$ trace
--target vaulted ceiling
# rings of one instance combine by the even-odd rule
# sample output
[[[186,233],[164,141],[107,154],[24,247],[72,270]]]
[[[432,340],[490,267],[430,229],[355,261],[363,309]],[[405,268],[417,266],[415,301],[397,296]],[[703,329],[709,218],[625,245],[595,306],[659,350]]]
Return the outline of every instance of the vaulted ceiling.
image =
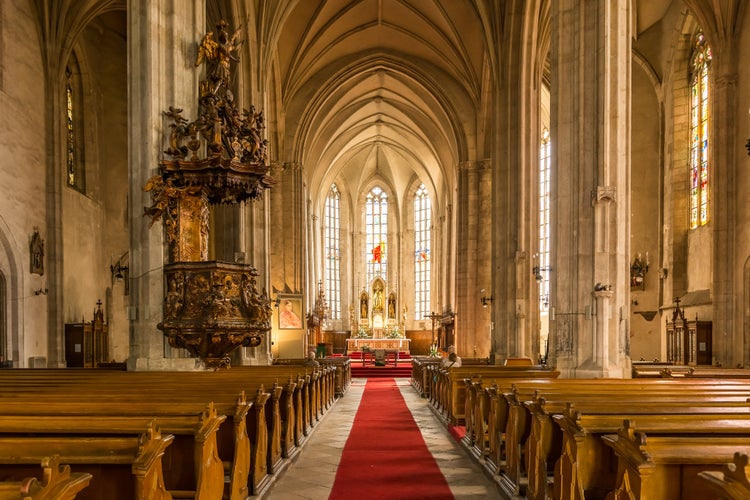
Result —
[[[377,179],[386,180],[395,195],[402,197],[413,180],[418,177],[438,199],[455,188],[456,168],[461,161],[483,160],[486,128],[487,95],[492,89],[489,66],[488,33],[504,3],[499,0],[306,0],[277,3],[277,33],[274,37],[277,98],[285,112],[282,161],[298,161],[304,166],[310,188],[323,191],[335,180],[362,194]],[[642,32],[660,19],[672,0],[640,0],[635,4],[636,30]]]
[[[355,190],[367,189],[375,179],[384,180],[395,195],[402,196],[411,182],[418,178],[435,194],[442,194],[454,182],[456,165],[460,160],[475,157],[477,114],[480,105],[486,58],[480,15],[472,2],[460,0],[306,0],[297,2],[286,18],[277,40],[280,97],[286,113],[285,153],[296,157],[310,174],[309,183],[324,189],[337,179]]]

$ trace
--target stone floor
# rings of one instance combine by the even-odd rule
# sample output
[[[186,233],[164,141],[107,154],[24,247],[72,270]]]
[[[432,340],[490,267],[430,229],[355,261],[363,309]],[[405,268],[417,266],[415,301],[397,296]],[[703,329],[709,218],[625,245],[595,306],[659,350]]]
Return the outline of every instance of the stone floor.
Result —
[[[362,396],[366,379],[355,378],[348,392],[326,413],[289,467],[284,470],[264,498],[275,500],[320,500],[327,499],[331,491],[339,461]],[[411,386],[408,379],[398,378],[397,382],[405,401],[421,431],[427,445],[447,480],[456,499],[501,498],[495,483],[487,477],[481,468],[450,435],[444,425],[436,418],[425,399],[421,398]]]

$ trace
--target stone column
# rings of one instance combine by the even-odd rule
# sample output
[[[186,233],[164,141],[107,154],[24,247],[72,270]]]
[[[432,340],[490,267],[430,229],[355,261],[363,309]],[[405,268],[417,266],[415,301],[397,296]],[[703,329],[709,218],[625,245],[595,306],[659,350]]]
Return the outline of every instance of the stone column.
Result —
[[[492,231],[487,230],[491,222],[492,190],[492,172],[489,162],[464,162],[459,165],[457,223],[456,303],[454,309],[456,313],[457,350],[460,355],[468,357],[484,357],[489,355],[493,344],[490,331],[492,304],[488,302],[488,309],[483,308],[480,299],[483,288],[487,297],[493,294],[493,285],[490,254],[492,246]],[[461,332],[474,332],[462,336]]]
[[[552,280],[554,316],[550,329],[552,362],[566,377],[629,377],[630,367],[627,345],[629,306],[629,263],[630,195],[629,188],[630,136],[631,29],[631,0],[560,0],[552,3],[552,104],[551,125],[553,161],[552,201],[556,218],[553,234],[554,247]],[[600,308],[613,311],[602,318]]]
[[[165,260],[164,228],[161,223],[150,225],[150,219],[143,216],[143,208],[151,205],[150,195],[142,190],[149,178],[156,174],[168,132],[162,112],[173,106],[184,109],[183,116],[195,118],[197,110],[198,69],[195,65],[197,46],[205,31],[205,0],[190,0],[181,3],[178,10],[169,0],[130,0],[128,9],[129,109],[129,197],[131,238],[130,245],[130,305],[128,310],[131,343],[128,369],[149,370],[194,367],[194,359],[165,359],[164,354],[166,339],[156,326],[162,318],[163,290],[163,267]]]
[[[738,81],[735,44],[724,43],[716,57],[713,68],[715,76],[713,90],[711,115],[714,119],[710,147],[713,157],[708,159],[712,167],[710,175],[712,179],[711,196],[713,236],[713,287],[712,296],[713,306],[712,343],[714,360],[727,367],[734,367],[743,363],[748,346],[744,344],[742,330],[737,326],[743,323],[735,317],[735,276],[742,276],[742,261],[745,256],[736,256],[741,264],[736,268],[735,244],[736,238],[736,172],[737,158],[743,150],[736,140],[737,135],[729,131],[737,131],[738,119],[737,115],[738,105],[737,87]]]
[[[285,289],[294,292],[304,293],[306,278],[306,234],[308,229],[305,215],[306,211],[302,165],[295,162],[284,163],[283,169],[274,169],[274,176],[278,182],[269,192],[271,200],[270,226],[271,248],[271,267],[272,272],[271,283],[273,288],[280,291]]]

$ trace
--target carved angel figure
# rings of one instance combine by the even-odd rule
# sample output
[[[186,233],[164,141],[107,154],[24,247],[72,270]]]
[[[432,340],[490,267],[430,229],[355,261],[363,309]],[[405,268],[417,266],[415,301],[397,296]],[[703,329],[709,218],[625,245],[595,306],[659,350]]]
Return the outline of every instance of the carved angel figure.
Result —
[[[198,54],[195,65],[198,66],[206,60],[208,67],[207,77],[211,81],[212,85],[209,91],[215,95],[222,85],[226,88],[228,87],[230,72],[230,64],[232,61],[237,62],[239,59],[233,54],[238,50],[242,43],[239,39],[241,28],[238,28],[230,39],[226,30],[227,22],[222,20],[216,24],[217,38],[215,41],[213,32],[209,32],[204,35],[198,50]]]

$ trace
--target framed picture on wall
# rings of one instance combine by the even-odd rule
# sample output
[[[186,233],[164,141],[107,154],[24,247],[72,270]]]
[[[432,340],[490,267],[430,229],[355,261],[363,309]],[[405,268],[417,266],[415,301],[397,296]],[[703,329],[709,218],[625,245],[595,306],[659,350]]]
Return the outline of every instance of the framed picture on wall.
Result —
[[[281,296],[280,299],[278,317],[278,325],[280,330],[299,330],[304,328],[302,308],[302,298],[298,296]]]

